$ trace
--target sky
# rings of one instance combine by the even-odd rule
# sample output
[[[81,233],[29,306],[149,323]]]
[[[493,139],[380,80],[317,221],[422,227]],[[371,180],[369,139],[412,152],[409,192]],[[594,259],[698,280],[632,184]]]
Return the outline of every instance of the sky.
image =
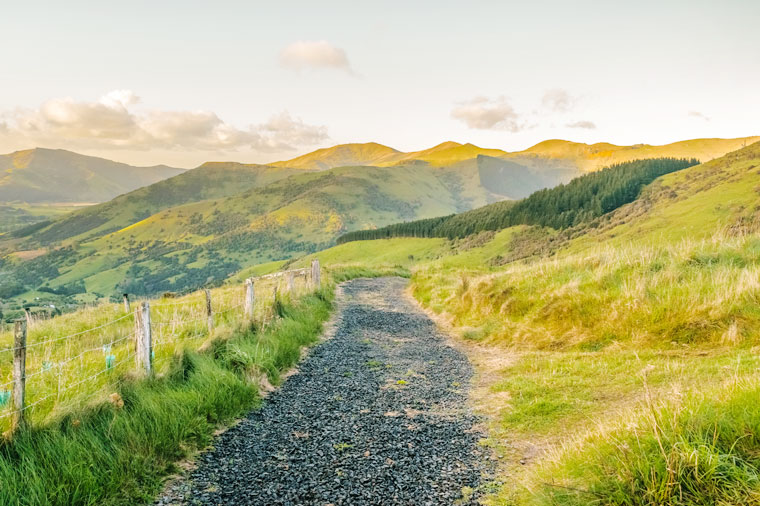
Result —
[[[403,151],[419,150],[450,140],[510,151],[522,150],[543,140],[559,138],[588,143],[598,142],[663,144],[689,138],[760,136],[760,29],[760,2],[754,0],[526,1],[267,1],[40,1],[3,2],[0,26],[0,153],[40,147],[62,148],[134,164],[192,167],[213,159],[257,163],[287,159],[321,147],[350,142],[379,142]]]

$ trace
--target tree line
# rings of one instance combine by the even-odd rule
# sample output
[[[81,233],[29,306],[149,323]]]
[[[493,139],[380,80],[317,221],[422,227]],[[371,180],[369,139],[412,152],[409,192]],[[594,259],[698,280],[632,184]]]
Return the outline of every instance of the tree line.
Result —
[[[635,200],[645,186],[661,176],[699,164],[697,159],[656,158],[619,163],[576,178],[568,183],[553,188],[540,190],[521,200],[500,202],[455,215],[399,223],[376,229],[350,232],[338,238],[338,244],[354,241],[398,237],[436,237],[459,238],[487,230],[497,230],[518,225],[532,225],[550,227],[559,230],[583,224]]]

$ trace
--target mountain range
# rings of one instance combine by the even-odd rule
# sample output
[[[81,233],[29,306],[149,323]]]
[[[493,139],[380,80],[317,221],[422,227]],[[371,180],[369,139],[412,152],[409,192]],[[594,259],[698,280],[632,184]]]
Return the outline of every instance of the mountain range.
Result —
[[[287,259],[326,248],[345,232],[461,212],[505,199],[520,199],[540,189],[563,183],[580,174],[614,163],[642,158],[686,156],[708,161],[760,138],[737,139],[702,139],[661,146],[616,146],[609,144],[588,145],[566,141],[547,141],[515,154],[450,141],[426,150],[406,153],[375,143],[342,145],[316,151],[292,160],[263,165],[213,161],[187,171],[162,167],[136,170],[169,177],[95,205],[0,235],[0,298],[30,299],[56,293],[74,297],[81,302],[124,291],[144,295],[170,290],[181,290],[221,279],[242,268],[264,262]],[[34,150],[25,165],[26,178],[14,180],[42,186],[29,169],[47,156],[50,161],[58,155],[69,162],[59,166],[78,175],[86,174],[84,162],[100,161],[96,182],[109,170],[135,172],[135,168],[64,151]]]
[[[119,195],[184,172],[184,170],[163,165],[148,167],[137,167],[101,158],[87,156],[64,150],[37,148],[0,156],[0,202],[51,203],[95,203],[107,201]]]
[[[549,172],[548,181],[567,179],[569,174],[598,169],[603,166],[637,159],[668,156],[673,157],[694,157],[702,161],[707,161],[757,141],[760,136],[734,139],[696,139],[660,146],[645,145],[619,146],[607,143],[585,144],[562,140],[548,140],[522,151],[511,152],[448,141],[425,150],[405,152],[377,143],[344,144],[322,149],[288,160],[270,163],[269,167],[305,170],[324,170],[344,166],[376,166],[385,167],[403,164],[425,164],[437,167],[447,167],[488,157],[490,167],[498,162],[511,169],[534,170],[528,176],[537,179]],[[185,169],[164,166],[139,167],[59,149],[34,148],[0,156],[0,203],[22,202],[29,204],[72,203],[98,203],[110,200],[117,196],[185,172]],[[207,162],[200,167],[228,168],[254,165],[232,162]]]

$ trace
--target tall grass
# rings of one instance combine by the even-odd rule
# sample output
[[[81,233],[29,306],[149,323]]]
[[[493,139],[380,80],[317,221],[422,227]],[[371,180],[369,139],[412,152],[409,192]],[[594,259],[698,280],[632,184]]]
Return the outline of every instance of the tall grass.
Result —
[[[413,279],[415,296],[436,311],[447,314],[457,326],[484,328],[483,337],[491,341],[531,349],[564,349],[597,350],[613,344],[628,346],[667,346],[687,344],[732,345],[756,341],[760,327],[760,238],[753,236],[733,237],[718,233],[711,240],[701,241],[684,240],[674,244],[656,245],[631,245],[620,248],[599,248],[594,251],[531,262],[511,264],[499,271],[485,273],[477,267],[450,269],[441,260],[415,269]]]
[[[26,417],[33,422],[41,422],[60,411],[79,405],[109,388],[123,375],[136,372],[134,353],[134,312],[126,313],[121,304],[101,304],[46,320],[35,321],[30,325],[27,340],[27,404]],[[214,328],[213,334],[208,332],[205,297],[202,291],[175,298],[167,298],[150,301],[153,339],[154,368],[160,375],[167,371],[173,356],[185,349],[197,349],[210,339],[230,336],[246,325],[243,305],[245,290],[242,284],[219,287],[211,291]],[[254,307],[254,320],[260,323],[270,321],[273,315],[273,291],[276,284],[282,284],[282,279],[257,280],[255,285],[256,299]],[[11,332],[0,333],[0,387],[0,395],[7,397],[12,382],[13,338]],[[10,420],[10,403],[6,401],[0,408],[0,430],[7,430]],[[294,297],[308,291],[305,280],[298,277],[293,294],[284,297]],[[136,309],[140,301],[136,301],[131,308]]]
[[[657,401],[648,396],[642,404],[637,417],[627,419],[611,430],[596,433],[567,445],[551,458],[533,478],[533,485],[520,502],[541,505],[582,505],[597,504],[629,506],[648,505],[739,505],[760,504],[760,403],[760,379],[757,375],[741,380],[730,380],[719,388],[693,392],[685,397],[664,401]]]
[[[176,469],[176,462],[209,443],[215,428],[234,419],[256,404],[260,381],[264,378],[277,385],[281,372],[299,360],[301,347],[315,342],[331,310],[333,285],[329,283],[316,292],[293,298],[285,297],[278,306],[278,316],[263,327],[240,322],[221,322],[214,334],[166,345],[172,348],[155,377],[141,379],[123,370],[110,371],[108,380],[64,405],[59,403],[46,413],[37,412],[30,425],[0,444],[0,504],[39,505],[86,504],[134,504],[149,499],[160,489],[162,477]],[[224,289],[237,294],[236,288],[220,288],[219,299],[224,300]],[[107,318],[92,309],[97,318]],[[110,317],[120,311],[115,306]]]
[[[760,335],[760,237],[719,231],[709,239],[599,247],[579,253],[563,252],[554,257],[512,263],[500,268],[473,254],[462,254],[413,267],[413,292],[420,302],[446,317],[465,338],[490,347],[490,354],[511,357],[508,365],[484,372],[489,391],[476,401],[491,415],[494,443],[510,462],[527,464],[509,467],[507,485],[491,500],[496,504],[584,505],[731,505],[760,504],[760,425],[757,348]],[[649,370],[645,379],[636,374],[641,369]]]

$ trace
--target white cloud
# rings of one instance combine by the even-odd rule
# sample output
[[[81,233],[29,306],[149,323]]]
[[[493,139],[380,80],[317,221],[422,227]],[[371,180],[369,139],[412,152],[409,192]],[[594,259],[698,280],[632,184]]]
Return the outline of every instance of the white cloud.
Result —
[[[302,120],[296,118],[292,118],[289,113],[284,112],[273,116],[265,123],[260,126],[259,131],[262,140],[272,149],[296,149],[297,146],[310,145],[315,145],[329,138],[327,134],[327,128],[323,126],[306,125]]]
[[[567,112],[574,108],[578,99],[572,96],[565,90],[557,88],[546,91],[542,99],[542,105],[550,110],[554,112],[563,113]]]
[[[119,90],[113,90],[100,98],[100,103],[111,108],[127,108],[128,106],[137,104],[142,100],[135,94],[131,90],[121,89]]]
[[[226,123],[211,111],[175,111],[153,110],[145,112],[134,111],[133,106],[139,103],[139,97],[129,90],[115,90],[92,102],[81,102],[68,98],[50,99],[35,110],[18,110],[4,114],[5,120],[0,122],[0,135],[18,145],[35,145],[39,146],[64,145],[71,148],[88,149],[108,149],[121,148],[137,150],[162,149],[196,151],[230,151],[249,148],[255,151],[288,150],[319,143],[329,138],[326,127],[309,125],[285,112],[274,116],[265,123],[242,129]]]
[[[297,70],[322,68],[343,70],[353,75],[353,71],[346,54],[344,50],[335,46],[324,40],[320,41],[297,41],[285,47],[280,54],[280,62],[282,66],[293,68]]]
[[[580,120],[582,121],[578,121],[571,123],[566,124],[565,126],[571,128],[591,129],[595,129],[597,128],[595,124],[591,121],[585,120]]]
[[[697,111],[690,111],[689,113],[688,111],[688,116],[704,120],[705,121],[711,121],[711,118],[707,116],[701,112]]]
[[[451,112],[451,117],[464,122],[469,128],[480,129],[506,130],[512,132],[517,132],[523,129],[524,125],[520,120],[520,116],[503,96],[495,99],[491,99],[481,96],[468,101],[458,103]]]

